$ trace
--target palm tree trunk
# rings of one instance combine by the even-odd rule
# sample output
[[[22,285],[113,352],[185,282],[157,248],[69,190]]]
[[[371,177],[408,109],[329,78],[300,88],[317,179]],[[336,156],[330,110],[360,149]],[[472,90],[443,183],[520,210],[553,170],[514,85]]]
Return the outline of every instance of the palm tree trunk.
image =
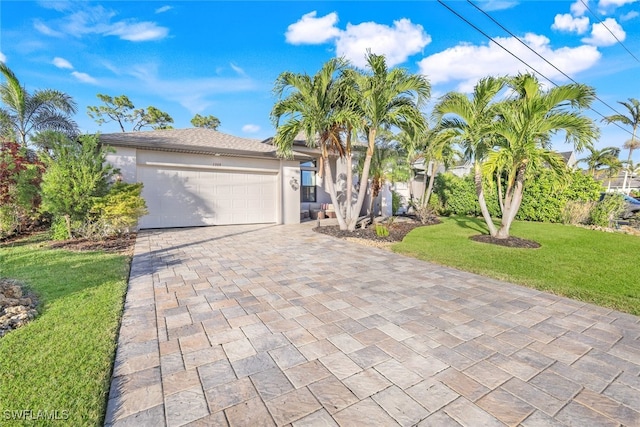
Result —
[[[507,189],[505,196],[505,209],[501,221],[501,225],[495,237],[499,239],[505,239],[509,238],[511,225],[517,214],[523,198],[524,178],[526,169],[526,165],[521,165],[518,170],[514,186]]]
[[[435,178],[435,171],[438,165],[434,160],[431,174],[429,178],[429,182],[427,187],[426,190],[423,201],[423,207],[428,205],[433,189]]]
[[[501,211],[502,215],[504,215],[504,201],[502,191],[502,189],[501,174],[497,172],[496,175],[497,189],[499,206]]]
[[[368,137],[369,141],[362,172],[362,175],[359,180],[360,186],[357,199],[353,209],[351,217],[347,219],[347,228],[350,232],[355,230],[366,192],[366,185],[368,181],[368,177],[374,149],[375,149],[375,142],[376,130],[374,129],[370,129]],[[351,201],[347,202],[351,204]]]
[[[423,183],[421,199],[420,200],[421,206],[424,206],[427,187],[427,175],[428,163],[425,157],[424,162],[424,168]]]
[[[493,222],[487,207],[486,202],[484,195],[484,191],[483,187],[481,170],[479,162],[475,161],[474,166],[474,178],[476,190],[477,195],[480,208],[482,215],[489,230],[490,235],[495,237],[497,233],[497,229]]]
[[[330,196],[335,212],[338,223],[341,230],[347,229],[347,224],[344,219],[342,214],[342,210],[339,206],[334,182],[332,173],[328,158],[323,156],[323,160],[325,172],[325,176],[324,177],[326,189]]]

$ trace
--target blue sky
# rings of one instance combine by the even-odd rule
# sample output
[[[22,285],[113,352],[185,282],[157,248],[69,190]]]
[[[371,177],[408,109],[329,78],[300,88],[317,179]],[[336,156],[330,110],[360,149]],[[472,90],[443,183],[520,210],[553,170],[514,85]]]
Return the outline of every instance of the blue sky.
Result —
[[[99,126],[85,114],[87,106],[100,104],[95,94],[127,95],[139,109],[152,105],[172,115],[176,128],[186,128],[194,114],[218,116],[222,123],[219,131],[260,140],[275,133],[268,116],[275,99],[271,91],[277,75],[284,71],[315,73],[327,59],[342,55],[361,66],[367,48],[387,56],[389,64],[427,75],[431,82],[433,99],[451,90],[470,91],[477,79],[489,74],[514,74],[527,68],[436,1],[279,1],[124,1],[1,1],[0,6],[0,59],[11,68],[28,90],[51,88],[69,93],[79,105],[76,120],[84,132],[118,132],[114,123]],[[574,80],[596,87],[598,97],[623,113],[616,101],[640,97],[640,63],[624,47],[640,59],[640,2],[628,0],[525,1],[493,0],[473,2]],[[558,84],[567,83],[567,79],[467,2],[449,0],[445,3]],[[620,145],[631,136],[612,125],[601,125],[602,135],[598,146]],[[615,112],[598,101],[593,107],[606,116]],[[554,147],[561,150],[568,148],[559,142]],[[613,32],[625,47],[618,43],[608,31]]]

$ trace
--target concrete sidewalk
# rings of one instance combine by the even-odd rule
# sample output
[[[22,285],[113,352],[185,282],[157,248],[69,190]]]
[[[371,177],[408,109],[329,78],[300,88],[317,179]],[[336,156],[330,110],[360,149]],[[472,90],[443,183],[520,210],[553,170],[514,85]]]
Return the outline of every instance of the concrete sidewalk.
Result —
[[[412,426],[516,426],[640,426],[640,318],[337,239],[312,232],[310,223],[292,226],[253,225],[146,231],[138,235],[121,329],[106,418],[108,426],[254,426],[271,425],[316,426]]]

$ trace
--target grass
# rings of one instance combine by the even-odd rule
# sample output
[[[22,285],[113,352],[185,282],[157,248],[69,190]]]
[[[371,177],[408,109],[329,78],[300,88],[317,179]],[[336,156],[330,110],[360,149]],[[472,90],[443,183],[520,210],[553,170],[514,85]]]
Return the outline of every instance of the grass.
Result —
[[[409,233],[402,242],[392,246],[394,251],[425,260],[479,274],[527,286],[640,316],[640,276],[637,269],[640,250],[640,237],[618,233],[609,233],[560,224],[517,222],[513,224],[511,235],[536,241],[542,245],[539,249],[517,249],[470,241],[470,236],[488,232],[482,219],[463,217],[444,218],[442,224],[418,228]]]
[[[74,252],[47,248],[42,237],[0,247],[0,276],[21,280],[40,297],[39,315],[33,322],[0,338],[0,426],[25,425],[50,425],[52,420],[38,419],[54,414],[64,425],[94,426],[103,424],[119,320],[121,316],[129,266],[128,256],[95,252]],[[19,411],[32,411],[20,416]]]

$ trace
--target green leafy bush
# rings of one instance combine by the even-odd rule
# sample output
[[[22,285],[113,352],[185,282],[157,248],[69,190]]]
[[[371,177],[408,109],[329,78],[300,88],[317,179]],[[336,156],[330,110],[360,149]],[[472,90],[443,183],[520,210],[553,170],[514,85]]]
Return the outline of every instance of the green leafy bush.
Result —
[[[623,196],[620,194],[605,194],[603,198],[595,206],[591,211],[590,220],[591,224],[604,227],[610,227],[615,220],[624,212],[625,206],[625,202]]]
[[[450,173],[443,173],[436,176],[434,187],[434,193],[432,196],[436,195],[440,203],[440,213],[444,215],[468,215],[477,216],[481,213],[477,198],[473,176],[469,175],[461,178]],[[500,211],[497,199],[497,194],[493,187],[488,185],[485,197],[489,211],[494,216],[500,216]]]
[[[131,228],[135,226],[139,218],[148,213],[145,202],[141,195],[143,183],[131,184],[119,182],[111,186],[108,192],[105,196],[96,199],[91,211],[93,217],[91,222],[96,225],[94,233],[102,237],[114,235],[120,235],[129,232]]]
[[[42,209],[56,218],[64,218],[67,226],[68,238],[73,238],[72,222],[78,221],[83,222],[87,220],[89,213],[95,202],[95,198],[104,196],[108,190],[108,180],[114,172],[113,168],[105,162],[107,151],[100,145],[96,135],[82,135],[78,142],[67,139],[53,141],[50,153],[44,153],[41,157],[47,168],[43,176],[43,181],[41,186],[42,194]]]

